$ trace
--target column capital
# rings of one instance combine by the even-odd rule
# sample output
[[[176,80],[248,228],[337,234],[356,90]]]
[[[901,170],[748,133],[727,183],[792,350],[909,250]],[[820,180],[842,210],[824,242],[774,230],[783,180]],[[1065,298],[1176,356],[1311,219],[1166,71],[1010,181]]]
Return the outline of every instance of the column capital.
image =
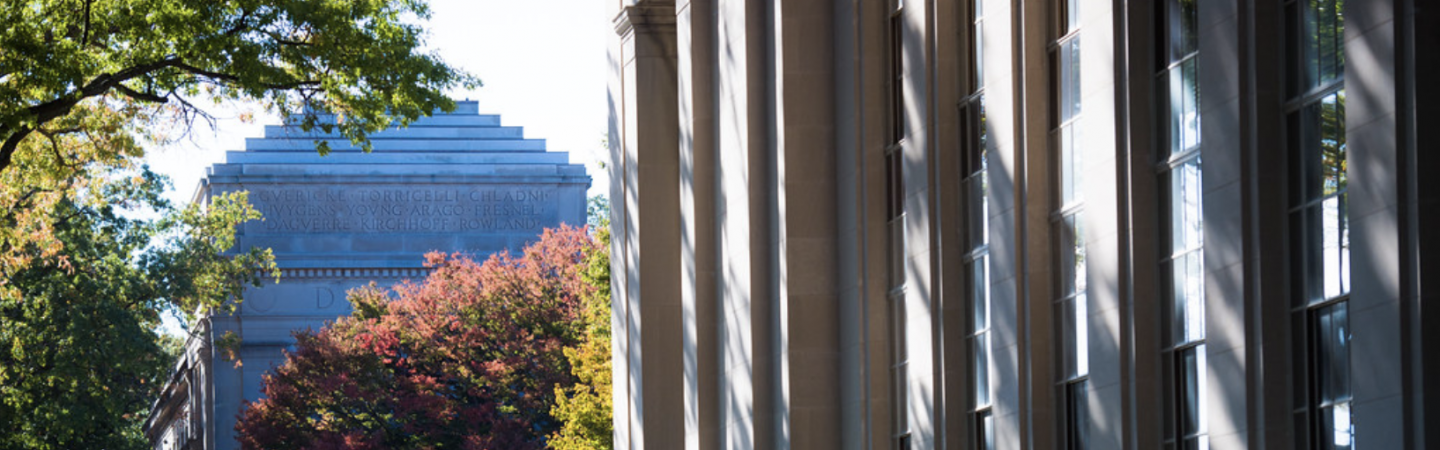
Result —
[[[667,2],[650,1],[624,7],[613,21],[615,32],[623,38],[634,32],[674,32],[676,28],[675,6],[673,2]]]

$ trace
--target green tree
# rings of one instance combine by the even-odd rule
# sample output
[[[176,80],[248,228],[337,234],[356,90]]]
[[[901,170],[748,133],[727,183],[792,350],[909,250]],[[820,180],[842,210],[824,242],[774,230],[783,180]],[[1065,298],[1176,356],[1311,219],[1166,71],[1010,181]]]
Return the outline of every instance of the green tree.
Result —
[[[140,449],[149,447],[140,430],[147,412],[174,361],[172,338],[156,334],[161,312],[171,308],[224,308],[247,285],[258,285],[261,273],[277,274],[269,250],[222,254],[233,245],[236,225],[260,217],[241,194],[216,197],[205,210],[195,204],[182,210],[171,209],[161,197],[163,180],[147,171],[129,176],[114,175],[82,194],[60,198],[49,226],[65,250],[57,257],[30,263],[7,277],[13,293],[0,293],[0,449]],[[160,219],[128,218],[121,206],[152,208],[162,214]]]
[[[550,412],[561,424],[560,430],[553,434],[548,443],[551,448],[561,450],[613,449],[613,407],[612,403],[610,278],[611,270],[609,255],[610,235],[608,215],[599,219],[595,235],[596,245],[588,249],[581,274],[582,280],[591,287],[585,291],[579,324],[583,332],[580,344],[563,350],[577,381],[574,385],[556,387],[556,403]]]
[[[208,117],[199,100],[218,102],[228,100],[255,101],[308,129],[335,131],[368,149],[367,135],[397,124],[404,125],[436,109],[453,110],[454,104],[442,92],[453,87],[479,85],[476,79],[421,51],[423,32],[417,21],[430,15],[424,0],[3,0],[0,14],[0,102],[0,266],[0,275],[7,275],[32,259],[58,256],[60,247],[48,220],[61,198],[85,189],[96,167],[118,168],[142,154],[142,141],[166,142],[198,118]],[[329,148],[317,140],[317,148],[323,155]]]

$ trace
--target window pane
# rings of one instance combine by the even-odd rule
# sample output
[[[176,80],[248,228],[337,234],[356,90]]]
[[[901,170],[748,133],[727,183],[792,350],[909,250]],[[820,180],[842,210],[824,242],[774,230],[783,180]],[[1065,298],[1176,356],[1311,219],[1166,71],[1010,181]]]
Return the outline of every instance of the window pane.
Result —
[[[980,425],[981,435],[979,441],[981,450],[995,450],[995,430],[993,416],[989,410],[981,414],[981,427]]]
[[[1179,350],[1177,355],[1179,383],[1179,407],[1180,436],[1184,438],[1192,438],[1205,433],[1207,428],[1205,414],[1206,378],[1207,357],[1204,344],[1195,347]]]
[[[988,315],[989,305],[987,268],[988,262],[988,256],[983,255],[971,263],[971,276],[973,317],[974,331],[978,332],[988,329]]]
[[[1312,104],[1302,109],[1299,115],[1301,122],[1299,126],[1300,133],[1296,155],[1302,165],[1299,175],[1301,197],[1302,202],[1318,199],[1324,195],[1324,187],[1323,153],[1319,150],[1322,144],[1321,140],[1322,108],[1317,104]]]
[[[1183,119],[1185,104],[1183,84],[1183,71],[1176,69],[1169,70],[1169,102],[1170,146],[1171,153],[1180,153],[1185,149],[1184,142],[1184,126]]]
[[[1323,223],[1322,227],[1323,239],[1322,250],[1324,270],[1323,282],[1324,288],[1323,298],[1330,299],[1349,293],[1349,257],[1348,226],[1343,195],[1324,200],[1321,206]]]
[[[1286,137],[1290,149],[1288,153],[1287,164],[1289,183],[1288,195],[1289,205],[1298,206],[1306,200],[1305,177],[1307,171],[1305,153],[1303,145],[1303,110],[1288,114],[1286,122]]]
[[[1201,247],[1203,243],[1203,231],[1202,188],[1201,168],[1199,159],[1193,159],[1172,170],[1171,177],[1171,200],[1169,206],[1171,210],[1171,221],[1172,254]]]
[[[1061,201],[1063,205],[1069,205],[1081,201],[1083,197],[1081,189],[1079,166],[1080,159],[1077,144],[1078,126],[1073,123],[1064,127],[1060,131],[1061,146],[1060,151]]]
[[[890,301],[891,311],[891,334],[892,352],[894,363],[897,365],[907,361],[906,330],[907,319],[906,314],[905,302],[903,294],[891,295]]]
[[[1320,133],[1319,140],[1322,191],[1323,195],[1330,195],[1345,189],[1347,181],[1347,169],[1346,140],[1344,122],[1344,91],[1323,98],[1320,105],[1319,120]]]
[[[1081,102],[1080,41],[1079,37],[1069,40],[1063,47],[1068,59],[1065,70],[1065,89],[1069,93],[1067,106],[1069,114],[1064,118],[1069,119],[1078,116],[1081,112]]]
[[[1334,17],[1334,25],[1331,34],[1335,43],[1334,45],[1336,50],[1334,54],[1336,71],[1336,77],[1343,76],[1344,69],[1346,60],[1344,46],[1344,28],[1343,1],[1330,0],[1331,6],[1330,10]]]
[[[1296,283],[1300,288],[1296,294],[1303,305],[1324,299],[1324,286],[1325,278],[1322,246],[1324,242],[1323,230],[1317,229],[1322,222],[1322,207],[1308,207],[1292,215],[1292,240],[1297,246],[1291,250],[1295,255],[1292,269],[1298,271],[1300,276]]]
[[[1353,423],[1352,423],[1349,403],[1343,403],[1328,407],[1319,409],[1319,436],[1316,437],[1319,442],[1321,448],[1328,450],[1349,450],[1353,448]]]
[[[1079,17],[1078,13],[1079,5],[1079,0],[1065,0],[1067,4],[1066,5],[1067,18],[1065,30],[1067,31],[1073,31],[1079,28]]]
[[[1336,25],[1332,2],[1325,0],[1311,0],[1316,9],[1317,29],[1316,44],[1318,51],[1318,60],[1319,72],[1321,80],[1330,80],[1336,78],[1336,61],[1337,48],[1334,34]]]
[[[1181,28],[1182,50],[1181,56],[1198,50],[1197,9],[1196,0],[1180,0],[1179,10],[1181,17]]]
[[[1060,296],[1062,297],[1071,295],[1077,292],[1083,292],[1086,287],[1086,275],[1085,246],[1082,224],[1076,215],[1066,216],[1060,226],[1060,273],[1061,277]]]
[[[976,85],[975,87],[977,91],[985,86],[984,62],[984,53],[983,36],[984,22],[980,20],[976,20],[974,30],[975,30],[973,54]],[[981,2],[977,0],[977,14]]]
[[[1319,67],[1320,52],[1318,47],[1319,33],[1319,22],[1318,8],[1319,0],[1301,0],[1307,3],[1307,7],[1302,12],[1301,22],[1302,28],[1302,48],[1304,52],[1303,66],[1304,82],[1302,91],[1318,85],[1320,80]]]
[[[988,153],[988,128],[985,101],[983,94],[977,100],[979,108],[979,125],[977,130],[979,138],[979,150],[981,154],[982,168],[986,166],[986,161]]]
[[[985,245],[988,240],[988,210],[986,186],[987,179],[982,168],[982,172],[970,178],[968,182],[967,191],[968,198],[967,203],[968,210],[967,215],[968,229],[970,233],[968,243],[972,249]]]
[[[1067,299],[1055,304],[1055,322],[1060,340],[1058,351],[1060,368],[1059,374],[1062,380],[1072,378],[1078,374],[1076,359],[1074,338],[1076,325],[1075,320],[1075,308],[1073,299]]]
[[[1200,414],[1198,385],[1196,381],[1197,371],[1197,355],[1194,348],[1190,348],[1179,351],[1179,359],[1181,380],[1180,387],[1180,412],[1181,436],[1188,436],[1196,433],[1199,429],[1199,418]]]
[[[891,220],[889,224],[890,244],[891,253],[890,258],[890,287],[895,288],[903,286],[905,282],[904,263],[905,252],[904,233],[904,218],[900,217]]]
[[[1205,333],[1203,278],[1201,267],[1203,256],[1203,252],[1195,251],[1176,258],[1172,264],[1172,275],[1174,322],[1173,343],[1177,345],[1204,339]]]
[[[1297,347],[1296,351],[1290,351],[1292,372],[1292,409],[1305,410],[1312,404],[1314,395],[1312,391],[1309,366],[1306,365],[1312,363],[1310,354],[1314,351],[1313,337],[1311,335],[1313,326],[1316,321],[1310,317],[1311,311],[1299,311],[1292,314],[1290,339]]]
[[[1087,448],[1089,422],[1088,405],[1088,393],[1086,389],[1087,381],[1080,381],[1066,385],[1067,439],[1067,448],[1081,450]]]
[[[1321,364],[1317,364],[1322,401],[1339,402],[1349,401],[1351,394],[1349,362],[1350,362],[1350,330],[1348,324],[1348,305],[1343,302],[1328,307],[1318,313],[1324,326],[1318,327],[1320,346],[1318,353],[1323,356],[1320,360]]]
[[[1181,81],[1179,87],[1182,91],[1182,98],[1184,105],[1181,116],[1177,117],[1180,122],[1180,127],[1182,131],[1180,145],[1180,151],[1191,149],[1200,143],[1200,119],[1198,103],[1198,85],[1197,80],[1198,58],[1191,58],[1176,69],[1182,74]]]
[[[1088,331],[1086,297],[1082,294],[1074,298],[1062,301],[1056,305],[1057,322],[1061,336],[1060,357],[1062,379],[1069,379],[1079,377],[1088,374]]]
[[[988,333],[980,333],[974,339],[974,383],[975,407],[983,407],[991,404],[989,374],[989,359],[990,351],[988,343]]]
[[[1299,23],[1299,9],[1302,2],[1298,1],[1285,6],[1286,31],[1285,35],[1286,39],[1287,59],[1288,65],[1287,78],[1290,96],[1297,95],[1304,90],[1305,82],[1303,75],[1303,65],[1299,63],[1303,58],[1304,51],[1302,50],[1303,44]]]
[[[1300,0],[1288,7],[1286,11],[1288,34],[1291,41],[1288,46],[1292,60],[1299,65],[1292,70],[1292,97],[1329,82],[1342,78],[1345,64],[1343,3],[1335,0]]]
[[[1350,330],[1348,324],[1348,305],[1344,301],[1315,311],[1313,323],[1314,355],[1313,370],[1317,386],[1316,392],[1318,403],[1316,411],[1319,421],[1316,440],[1320,447],[1331,449],[1350,449],[1352,444],[1353,431],[1350,408],[1351,391],[1350,378]]]

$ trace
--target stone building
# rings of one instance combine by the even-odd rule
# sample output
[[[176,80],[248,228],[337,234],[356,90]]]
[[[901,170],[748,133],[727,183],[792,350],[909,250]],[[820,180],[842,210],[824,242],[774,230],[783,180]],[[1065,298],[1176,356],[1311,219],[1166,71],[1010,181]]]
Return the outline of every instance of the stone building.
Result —
[[[569,164],[567,152],[547,152],[543,139],[525,139],[522,127],[502,126],[498,115],[479,115],[477,102],[462,101],[455,112],[420,119],[408,127],[372,134],[373,152],[367,155],[338,135],[302,131],[296,125],[266,126],[264,138],[247,138],[246,150],[228,152],[225,163],[212,166],[195,197],[200,202],[225,192],[248,191],[250,202],[266,219],[245,223],[239,231],[236,248],[271,247],[282,273],[279,283],[248,289],[235,315],[211,314],[192,326],[185,352],[146,424],[146,433],[156,449],[237,449],[233,428],[244,401],[258,399],[263,373],[284,361],[282,350],[293,344],[292,331],[319,327],[351,312],[345,291],[375,280],[382,285],[424,278],[423,254],[432,250],[469,252],[479,258],[501,250],[519,251],[526,243],[537,239],[543,229],[564,223],[580,225],[586,222],[586,193],[591,181],[582,164]],[[240,339],[240,367],[214,349],[214,341],[231,331]],[[328,141],[333,151],[327,156],[317,155],[315,143],[319,138]]]
[[[1420,177],[1440,165],[1436,139],[1422,128],[1440,118],[1440,8],[1422,0],[773,0],[606,0],[616,33],[611,39],[609,85],[614,287],[615,440],[624,449],[1082,449],[1419,449],[1439,445],[1440,346],[1440,318],[1425,303],[1440,300],[1440,179]]]

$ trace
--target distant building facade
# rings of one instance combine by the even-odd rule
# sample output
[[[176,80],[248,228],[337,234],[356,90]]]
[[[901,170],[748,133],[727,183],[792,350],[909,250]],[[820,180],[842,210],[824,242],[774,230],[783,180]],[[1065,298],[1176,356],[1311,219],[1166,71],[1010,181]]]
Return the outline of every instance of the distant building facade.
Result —
[[[1426,304],[1440,300],[1440,187],[1438,134],[1427,132],[1440,118],[1440,8],[1421,0],[926,0],[605,0],[617,34],[610,40],[610,123],[616,448],[628,449],[1271,449],[1434,448],[1439,445],[1440,316]]]
[[[259,399],[263,373],[285,361],[282,350],[293,344],[292,331],[318,328],[351,311],[345,292],[374,280],[384,285],[427,276],[422,257],[427,251],[466,252],[482,257],[505,249],[516,251],[538,238],[544,228],[586,222],[586,193],[591,181],[582,164],[569,164],[567,152],[546,152],[544,139],[524,139],[522,127],[502,126],[498,115],[480,115],[477,102],[463,101],[454,112],[420,119],[409,127],[372,134],[373,152],[366,155],[339,136],[301,131],[297,125],[267,126],[264,138],[248,138],[245,151],[228,152],[225,163],[215,165],[202,182],[198,202],[226,192],[248,191],[251,204],[264,214],[264,220],[243,224],[236,248],[272,248],[282,273],[280,283],[246,289],[245,300],[233,315],[213,314],[193,325],[185,353],[147,421],[146,433],[157,450],[182,449],[220,450],[238,448],[233,428],[244,401]],[[221,355],[214,343],[230,331],[240,338],[241,367]],[[333,152],[323,158],[315,150],[316,139],[328,140]]]

